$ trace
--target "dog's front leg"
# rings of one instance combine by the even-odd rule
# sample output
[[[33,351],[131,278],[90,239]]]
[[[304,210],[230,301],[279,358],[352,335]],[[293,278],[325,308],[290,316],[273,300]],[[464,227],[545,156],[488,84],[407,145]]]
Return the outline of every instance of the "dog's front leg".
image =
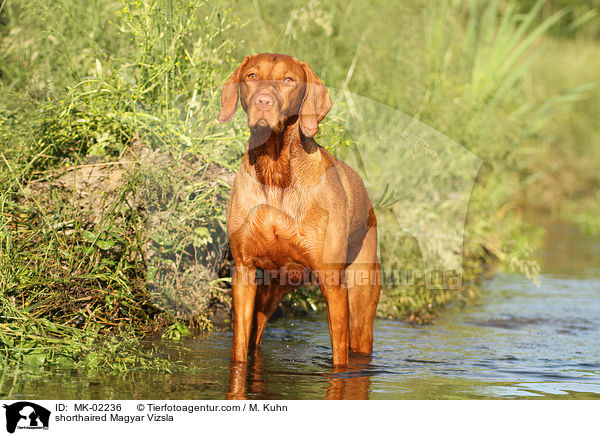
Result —
[[[233,276],[232,288],[233,300],[233,331],[232,362],[246,362],[248,353],[249,341],[251,333],[256,293],[256,268],[236,265]]]
[[[319,284],[326,303],[333,356],[333,365],[337,367],[347,367],[349,360],[349,307],[348,292],[342,280],[343,271],[333,270],[322,270],[318,272]]]

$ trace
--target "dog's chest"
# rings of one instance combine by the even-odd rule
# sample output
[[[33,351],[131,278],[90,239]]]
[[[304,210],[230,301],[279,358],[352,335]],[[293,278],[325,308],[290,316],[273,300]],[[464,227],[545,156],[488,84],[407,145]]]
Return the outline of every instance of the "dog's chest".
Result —
[[[317,240],[322,242],[326,224],[326,215],[306,192],[298,192],[294,190],[260,186],[253,189],[243,190],[244,198],[243,210],[236,211],[240,225],[232,241],[232,248],[239,250],[241,255],[260,268],[267,269],[308,267],[317,259],[322,248]]]

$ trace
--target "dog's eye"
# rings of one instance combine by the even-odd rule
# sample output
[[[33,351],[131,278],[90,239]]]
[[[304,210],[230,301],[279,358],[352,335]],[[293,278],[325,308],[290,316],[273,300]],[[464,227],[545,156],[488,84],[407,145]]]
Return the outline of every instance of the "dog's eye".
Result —
[[[247,77],[251,79],[256,79],[257,77],[258,76],[254,73],[249,73]]]
[[[294,82],[294,80],[290,77],[285,77],[283,81],[284,83],[290,85],[288,84],[293,84]]]

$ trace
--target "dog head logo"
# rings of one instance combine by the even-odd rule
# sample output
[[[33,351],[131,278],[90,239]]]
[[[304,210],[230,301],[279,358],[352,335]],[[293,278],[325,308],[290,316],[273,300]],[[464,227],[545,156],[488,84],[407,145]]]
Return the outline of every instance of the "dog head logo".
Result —
[[[2,406],[6,409],[6,428],[9,433],[14,433],[17,427],[19,428],[34,429],[47,429],[49,424],[50,411],[43,407],[31,402],[18,402],[10,405],[6,405]]]

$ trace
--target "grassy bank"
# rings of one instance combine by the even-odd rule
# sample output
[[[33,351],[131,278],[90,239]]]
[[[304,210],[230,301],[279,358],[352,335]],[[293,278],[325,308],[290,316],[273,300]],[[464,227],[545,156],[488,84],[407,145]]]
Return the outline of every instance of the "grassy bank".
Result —
[[[193,328],[210,329],[212,319],[227,318],[230,298],[224,214],[231,182],[248,138],[242,115],[225,127],[216,124],[220,86],[245,54],[266,51],[285,52],[308,62],[335,94],[334,111],[325,119],[318,141],[349,161],[363,155],[362,171],[371,174],[379,170],[386,178],[368,177],[367,186],[375,193],[381,232],[381,256],[384,269],[422,269],[426,249],[414,235],[425,235],[443,266],[462,257],[464,288],[431,291],[423,283],[385,288],[378,315],[426,323],[448,302],[472,299],[475,282],[491,259],[498,259],[507,267],[535,277],[537,270],[530,257],[538,232],[522,222],[524,205],[562,211],[565,197],[578,197],[567,213],[581,221],[596,216],[587,204],[597,196],[597,160],[581,156],[599,152],[599,136],[594,124],[598,114],[597,70],[590,65],[598,41],[581,22],[582,36],[559,39],[550,32],[568,18],[573,21],[586,12],[558,8],[549,12],[541,1],[524,9],[516,3],[443,2],[436,7],[417,1],[396,5],[385,2],[367,6],[357,2],[300,2],[293,7],[272,1],[210,5],[200,1],[148,0],[129,2],[98,0],[92,9],[73,0],[5,2],[0,13],[0,326],[1,361],[6,365],[54,364],[121,369],[131,367],[168,368],[173,363],[159,357],[140,340],[150,334],[176,340]],[[393,118],[377,117],[386,132],[391,119],[440,138],[450,138],[467,153],[451,153],[440,145],[436,158],[413,146],[402,162],[387,148],[370,144],[364,131],[349,133],[349,102],[360,100]],[[438,201],[455,192],[448,186],[457,180],[468,181],[466,155],[482,161],[472,191],[466,191],[468,205],[463,246],[455,244],[463,229],[445,227],[449,215],[462,218],[451,202]],[[289,309],[312,310],[322,304],[318,292],[310,290],[288,297],[285,304]],[[409,190],[418,184],[445,188]],[[414,172],[422,164],[439,171]],[[555,175],[574,179],[570,185]]]
[[[530,168],[532,179],[530,189],[523,193],[523,207],[533,207],[545,213],[556,215],[579,225],[583,231],[600,234],[600,136],[598,126],[600,115],[600,47],[583,38],[568,39],[554,39],[546,43],[548,56],[538,58],[532,67],[532,76],[538,80],[530,81],[527,87],[528,98],[545,102],[542,108],[552,116],[552,121],[540,132],[538,153]]]

